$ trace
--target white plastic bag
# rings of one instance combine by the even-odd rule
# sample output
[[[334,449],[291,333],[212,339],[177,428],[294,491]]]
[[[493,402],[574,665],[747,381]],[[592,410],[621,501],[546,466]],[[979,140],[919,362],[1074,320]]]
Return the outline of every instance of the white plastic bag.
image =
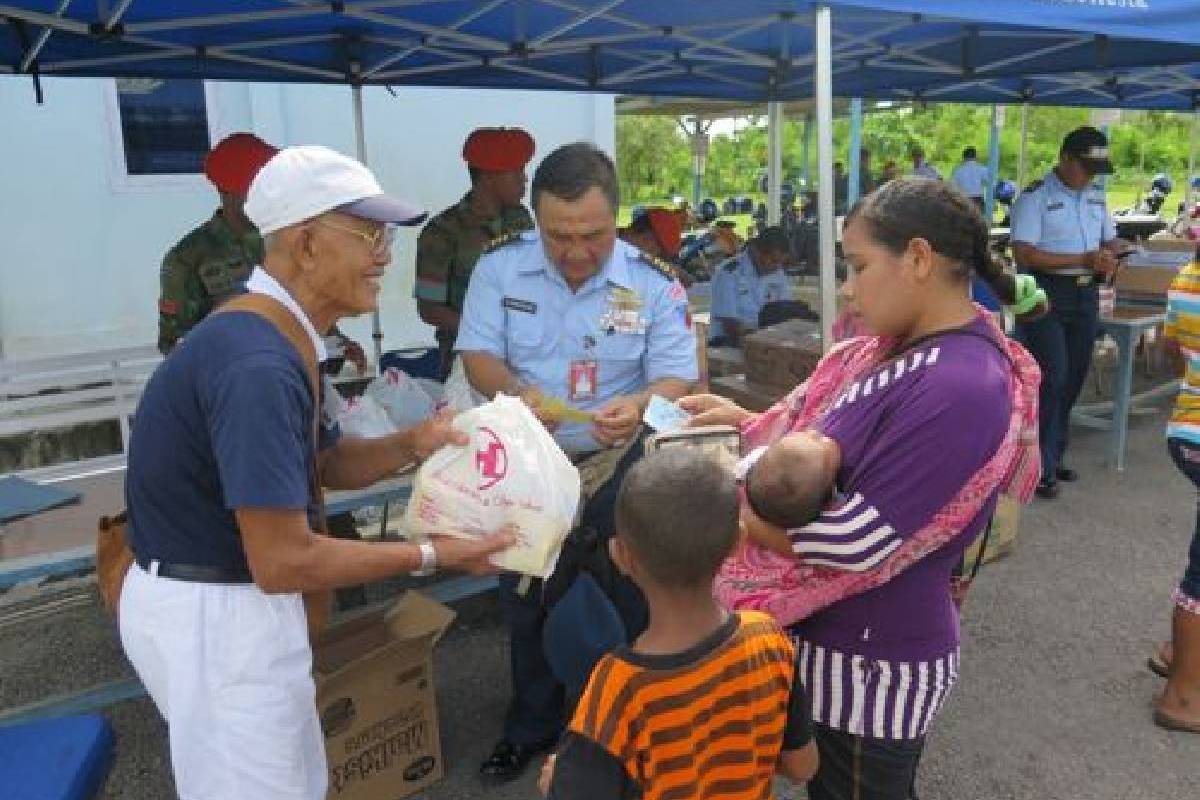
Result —
[[[430,417],[434,411],[434,401],[418,382],[399,369],[389,368],[369,384],[364,392],[364,396],[370,396],[384,409],[391,420],[398,429],[411,427]]]
[[[486,402],[486,398],[472,388],[468,380],[461,356],[457,356],[454,361],[449,375],[444,385],[443,404],[454,412],[462,412],[476,407]]]
[[[495,400],[458,415],[453,424],[472,438],[467,447],[448,446],[433,454],[418,471],[405,519],[409,535],[419,539],[438,533],[475,539],[511,523],[517,527],[518,544],[491,558],[502,569],[548,578],[576,512],[581,490],[579,473],[543,426],[521,400],[499,394]]]
[[[367,395],[346,400],[339,413],[338,422],[343,434],[354,437],[369,438],[378,438],[395,432],[397,428],[386,412],[374,398]]]

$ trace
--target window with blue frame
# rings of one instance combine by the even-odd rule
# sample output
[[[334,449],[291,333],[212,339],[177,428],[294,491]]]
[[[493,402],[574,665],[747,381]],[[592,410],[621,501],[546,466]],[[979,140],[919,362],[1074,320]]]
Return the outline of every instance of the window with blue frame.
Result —
[[[116,84],[120,121],[126,168],[129,175],[170,175],[203,173],[203,159],[211,147],[204,84],[200,79],[117,79]]]

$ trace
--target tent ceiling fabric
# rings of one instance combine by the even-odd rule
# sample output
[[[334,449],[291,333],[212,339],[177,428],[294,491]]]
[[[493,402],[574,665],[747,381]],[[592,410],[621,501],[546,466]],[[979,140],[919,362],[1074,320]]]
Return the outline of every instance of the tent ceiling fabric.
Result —
[[[546,89],[750,101],[805,99],[813,95],[813,3],[796,0],[356,0],[320,3],[309,0],[37,0],[7,4],[0,0],[0,72],[49,76],[202,77],[213,79]],[[833,0],[834,94],[904,100],[995,102],[1192,109],[1200,98],[1200,18],[1193,0]]]

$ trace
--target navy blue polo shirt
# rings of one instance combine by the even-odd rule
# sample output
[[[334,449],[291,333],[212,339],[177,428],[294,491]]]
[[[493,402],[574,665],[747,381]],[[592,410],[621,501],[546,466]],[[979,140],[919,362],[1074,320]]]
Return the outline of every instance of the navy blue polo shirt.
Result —
[[[176,563],[235,568],[248,566],[233,511],[238,508],[307,509],[314,522],[316,510],[309,495],[309,476],[312,465],[312,397],[302,360],[289,341],[268,321],[248,311],[213,314],[192,330],[152,375],[141,398],[133,424],[125,489],[132,549],[138,557]],[[332,446],[340,433],[335,424],[322,420],[320,446]]]

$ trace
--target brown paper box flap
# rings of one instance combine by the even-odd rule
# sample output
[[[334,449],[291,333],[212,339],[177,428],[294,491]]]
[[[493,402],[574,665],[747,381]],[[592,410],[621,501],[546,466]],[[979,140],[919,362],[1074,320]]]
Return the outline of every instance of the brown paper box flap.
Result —
[[[451,609],[414,591],[408,591],[388,610],[362,613],[336,623],[321,636],[314,649],[314,672],[325,678],[330,678],[345,667],[367,654],[395,643],[407,643],[412,652],[424,655],[439,639],[453,621],[455,614]]]

